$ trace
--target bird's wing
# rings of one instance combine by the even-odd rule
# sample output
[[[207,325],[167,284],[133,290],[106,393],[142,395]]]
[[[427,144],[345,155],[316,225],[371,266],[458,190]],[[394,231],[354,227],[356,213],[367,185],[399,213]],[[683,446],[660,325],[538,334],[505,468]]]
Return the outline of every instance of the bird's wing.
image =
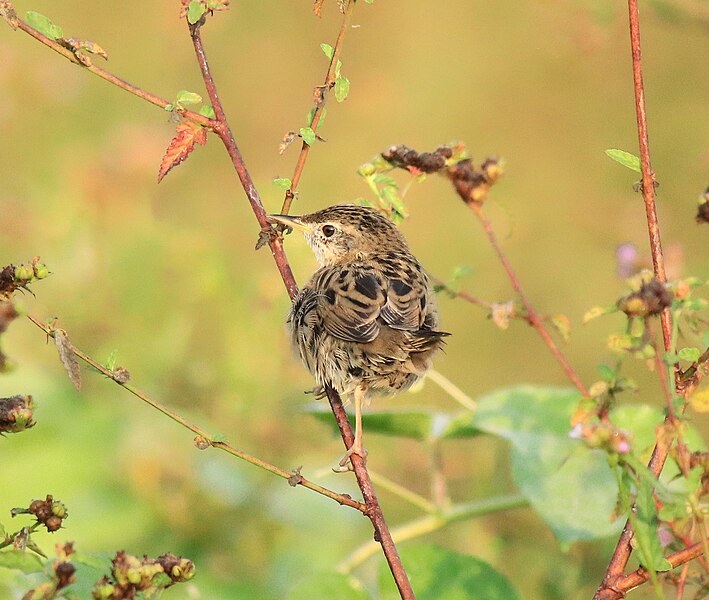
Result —
[[[311,284],[318,293],[318,310],[326,330],[329,334],[346,341],[365,343],[375,340],[383,324],[395,329],[417,331],[423,323],[426,305],[425,294],[425,286],[409,285],[407,277],[389,279],[378,272],[355,268],[342,269],[330,267],[319,270]]]
[[[383,278],[368,271],[354,268],[346,268],[326,267],[317,272],[310,285],[318,293],[318,310],[324,326],[329,334],[346,341],[365,343],[373,341],[379,333],[380,325],[378,321],[382,308],[386,302],[386,291]]]

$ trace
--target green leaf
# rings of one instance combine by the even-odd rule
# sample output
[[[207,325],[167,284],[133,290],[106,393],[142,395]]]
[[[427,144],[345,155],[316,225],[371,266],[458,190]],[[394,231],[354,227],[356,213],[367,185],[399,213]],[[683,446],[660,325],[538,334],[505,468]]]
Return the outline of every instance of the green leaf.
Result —
[[[472,423],[482,430],[503,437],[511,442],[512,477],[520,490],[562,543],[601,538],[616,534],[622,525],[622,521],[610,522],[609,517],[614,508],[616,500],[616,482],[603,452],[589,450],[580,441],[569,438],[570,421],[579,401],[579,393],[572,389],[523,386],[496,392],[480,399]]]
[[[639,483],[635,504],[636,508],[636,516],[634,526],[634,539],[636,543],[640,561],[645,568],[652,572],[669,570],[673,567],[664,556],[658,535],[658,522],[655,502],[653,496],[654,490],[652,482],[642,479]]]
[[[228,439],[226,435],[221,433],[217,433],[213,435],[212,435],[210,439],[211,442],[216,443],[227,443]]]
[[[403,564],[411,579],[411,583],[418,600],[519,600],[520,596],[507,578],[485,562],[472,556],[455,552],[433,545],[415,544],[402,547],[400,553]],[[386,563],[382,560],[379,575],[381,600],[393,600],[400,597],[393,583]]]
[[[583,324],[585,324],[594,319],[606,314],[617,312],[620,309],[615,305],[608,306],[596,306],[589,309],[584,313],[582,320]]]
[[[19,570],[26,573],[31,573],[41,571],[43,567],[41,559],[35,554],[13,549],[0,551],[0,567]]]
[[[190,24],[194,24],[198,22],[206,11],[206,7],[198,0],[192,0],[189,5],[187,11],[187,19]]]
[[[332,60],[334,50],[332,46],[326,43],[322,43],[321,42],[320,47],[328,59]]]
[[[334,91],[336,100],[340,102],[344,101],[347,97],[349,93],[350,86],[350,82],[348,78],[340,76],[336,79],[335,84]]]
[[[176,104],[181,105],[198,104],[202,102],[202,98],[199,94],[185,90],[181,90],[177,92],[176,100]]]
[[[316,137],[314,131],[309,127],[304,127],[299,130],[300,135],[304,142],[310,145],[314,144]]]
[[[604,151],[608,157],[626,167],[641,174],[641,168],[640,159],[634,154],[618,149],[608,149]]]
[[[351,578],[341,573],[330,572],[312,573],[299,580],[291,587],[286,600],[330,600],[334,598],[345,600],[370,600],[370,595],[363,589],[354,587]]]
[[[368,433],[377,433],[397,437],[411,438],[421,441],[437,438],[453,438],[472,437],[480,434],[480,430],[472,425],[469,414],[455,415],[441,412],[420,410],[412,411],[402,409],[397,411],[366,412],[362,415],[363,429]],[[306,408],[307,413],[312,415],[322,422],[329,424],[337,431],[336,425],[330,411],[321,404],[313,404]],[[347,415],[354,426],[354,415]]]
[[[287,190],[290,189],[291,185],[291,180],[288,178],[275,178],[272,182],[275,186],[283,190]]]
[[[364,0],[365,2],[365,3],[369,4],[373,4],[374,0]]]
[[[317,109],[314,106],[309,112],[306,118],[309,127],[311,127],[313,122],[314,116]],[[318,130],[323,124],[325,120],[327,113],[327,108],[323,108],[321,112],[317,127]]]
[[[602,378],[606,383],[611,384],[615,383],[616,379],[616,375],[615,370],[608,366],[607,365],[599,364],[597,368]]]
[[[687,347],[679,350],[677,354],[680,360],[691,362],[695,362],[698,360],[702,353],[698,348],[692,347]]]
[[[26,20],[29,25],[47,37],[53,40],[64,37],[62,28],[53,23],[48,17],[34,11],[27,11],[26,16]]]
[[[206,117],[210,119],[216,119],[215,114],[213,106],[211,104],[208,104],[201,106],[199,110],[199,114]]]

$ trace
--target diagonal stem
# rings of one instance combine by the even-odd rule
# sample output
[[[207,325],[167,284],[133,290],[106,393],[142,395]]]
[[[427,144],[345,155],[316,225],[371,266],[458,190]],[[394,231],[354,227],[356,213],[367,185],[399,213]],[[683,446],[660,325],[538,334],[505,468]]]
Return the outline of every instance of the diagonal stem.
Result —
[[[234,456],[261,468],[271,473],[288,480],[293,486],[300,485],[334,500],[343,505],[349,506],[362,512],[366,512],[367,507],[361,503],[354,500],[347,495],[340,494],[316,484],[304,478],[297,472],[288,472],[236,448],[225,442],[212,441],[212,436],[204,430],[168,408],[137,388],[116,378],[114,372],[99,362],[72,345],[70,345],[71,352],[96,370],[122,387],[129,392],[168,417],[205,440],[211,446],[222,450]],[[48,336],[54,336],[55,329],[29,314],[27,318]]]
[[[558,347],[542,322],[534,307],[528,299],[514,270],[498,242],[497,237],[491,223],[484,214],[482,204],[474,202],[467,202],[480,221],[483,228],[492,246],[504,268],[527,314],[528,321],[536,330],[561,366],[565,374],[583,396],[588,396],[587,390],[563,353]]]
[[[229,126],[211,74],[208,61],[200,35],[201,21],[189,28],[199,65],[209,97],[214,108],[216,124],[214,131],[221,139],[231,159],[255,215],[263,231],[272,229],[266,219],[267,215]],[[375,537],[380,543],[400,594],[402,600],[415,600],[415,596],[385,520],[364,461],[360,456],[353,454],[351,458],[356,477],[367,507],[365,514],[371,520],[375,533]],[[291,299],[299,292],[283,248],[282,238],[274,234],[269,235],[269,245],[278,268]],[[350,448],[355,440],[339,394],[329,386],[325,390],[346,448]]]

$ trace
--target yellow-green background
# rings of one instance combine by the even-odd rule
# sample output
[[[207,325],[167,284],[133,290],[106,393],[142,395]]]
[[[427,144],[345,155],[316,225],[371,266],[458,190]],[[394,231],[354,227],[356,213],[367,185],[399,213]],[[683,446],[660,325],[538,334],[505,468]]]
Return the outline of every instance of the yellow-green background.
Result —
[[[303,465],[303,474],[338,490],[358,493],[350,476],[328,474],[342,446],[329,429],[301,412],[313,381],[291,354],[283,325],[289,302],[267,249],[254,253],[258,228],[226,155],[215,136],[157,186],[157,168],[174,130],[165,113],[86,73],[25,35],[2,25],[0,29],[0,264],[18,263],[39,254],[54,273],[20,300],[38,318],[58,317],[76,345],[102,361],[115,349],[136,386],[239,447],[288,470]],[[627,240],[647,249],[642,200],[631,188],[639,176],[606,158],[604,148],[637,149],[626,9],[622,1],[397,2],[378,0],[372,6],[359,1],[341,58],[352,90],[344,104],[331,103],[321,134],[328,140],[311,151],[294,210],[305,212],[370,194],[355,168],[391,144],[402,143],[424,151],[454,139],[466,141],[473,157],[502,156],[507,170],[488,207],[499,237],[533,302],[543,314],[566,313],[572,322],[572,342],[563,348],[587,385],[597,379],[595,364],[612,360],[604,338],[623,323],[618,315],[582,327],[581,316],[589,306],[612,303],[624,290],[615,273],[614,247]],[[34,430],[0,440],[0,519],[11,527],[8,510],[51,492],[70,507],[66,530],[37,539],[48,551],[56,541],[72,539],[84,552],[125,550],[140,555],[174,551],[197,561],[196,590],[175,589],[166,597],[285,598],[289,587],[306,573],[331,568],[372,535],[369,523],[354,512],[221,453],[196,451],[189,433],[96,374],[84,370],[84,387],[77,393],[67,380],[51,343],[25,319],[17,320],[2,340],[17,369],[0,379],[0,395],[31,393],[38,403]],[[326,0],[321,20],[312,15],[310,2],[240,1],[210,21],[203,35],[228,118],[268,211],[279,210],[283,194],[270,183],[274,177],[291,177],[298,144],[279,157],[277,147],[285,132],[304,126],[313,91],[328,67],[318,43],[333,43],[341,21],[333,0]],[[704,21],[666,10],[676,4],[641,2],[645,76],[653,165],[659,180],[659,216],[672,274],[707,276],[707,230],[693,222],[697,198],[709,182],[709,32]],[[109,70],[169,100],[181,89],[204,93],[186,28],[177,18],[178,1],[95,2],[34,0],[15,2],[19,14],[36,9],[62,26],[66,35],[94,40],[109,52]],[[485,559],[512,579],[524,598],[589,598],[603,572],[613,541],[560,549],[548,528],[528,509],[453,525],[425,539]],[[473,397],[519,383],[568,385],[562,373],[532,329],[518,322],[502,333],[479,308],[443,297],[440,301],[444,328],[454,334],[437,368]],[[401,227],[424,265],[444,279],[460,264],[473,268],[462,287],[490,301],[508,301],[512,290],[475,220],[444,180],[433,177],[406,197],[411,216]],[[504,443],[487,437],[447,443],[443,458],[453,500],[469,500],[511,491]],[[427,495],[429,463],[419,444],[370,435],[366,438],[370,468]],[[429,382],[420,393],[377,402],[374,407],[427,406],[459,410],[453,401]],[[294,235],[285,244],[299,282],[315,268],[309,248]],[[383,508],[393,526],[420,514],[397,497],[382,491]],[[639,401],[660,404],[659,384],[637,364],[629,369],[642,385]],[[379,557],[359,573],[368,579]],[[707,3],[682,2],[703,12]]]

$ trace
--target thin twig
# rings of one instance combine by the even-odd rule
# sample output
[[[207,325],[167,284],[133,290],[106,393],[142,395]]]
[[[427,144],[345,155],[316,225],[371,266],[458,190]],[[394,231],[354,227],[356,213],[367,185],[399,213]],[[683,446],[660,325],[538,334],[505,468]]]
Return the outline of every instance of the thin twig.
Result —
[[[335,85],[335,73],[345,35],[350,23],[355,3],[355,0],[349,0],[345,8],[339,33],[333,49],[333,54],[322,86],[318,86],[316,94],[317,100],[310,127],[315,132],[322,117],[329,91]],[[286,191],[282,208],[280,214],[288,214],[297,191],[297,187],[309,153],[310,145],[303,141],[292,178],[290,188]]]
[[[263,231],[272,231],[267,220],[267,215],[229,126],[211,74],[209,64],[200,35],[201,21],[194,25],[188,25],[199,65],[209,97],[214,108],[216,124],[214,130],[225,145],[255,215]],[[357,480],[367,507],[365,513],[371,520],[375,533],[375,537],[380,544],[402,599],[413,600],[415,596],[383,515],[363,459],[354,453],[351,458]],[[282,238],[274,234],[269,235],[269,245],[276,263],[289,295],[293,299],[299,291],[283,249]],[[325,390],[346,448],[350,448],[354,442],[354,437],[339,394],[328,385]]]
[[[435,277],[431,277],[431,281],[436,288],[442,290],[453,298],[459,298],[473,304],[489,310],[492,308],[492,303],[483,300],[463,290],[455,290],[440,279]]]
[[[17,22],[17,27],[37,40],[47,46],[73,63],[105,80],[114,85],[163,109],[172,104],[166,100],[135,86],[94,64],[86,65],[80,62],[72,51],[44,35],[18,17]],[[175,110],[183,117],[213,130],[214,123],[211,119],[190,110],[176,108]]]
[[[140,390],[127,383],[118,380],[115,376],[114,372],[71,344],[70,349],[74,355],[129,392],[171,419],[205,440],[212,447],[220,449],[230,454],[287,480],[293,485],[300,485],[334,500],[340,504],[352,507],[366,514],[367,507],[360,502],[354,500],[347,495],[340,494],[316,484],[303,477],[297,472],[288,472],[236,448],[226,442],[212,441],[212,435],[155,400]],[[55,330],[35,317],[28,314],[27,318],[48,336],[54,336]]]
[[[477,403],[451,381],[442,374],[434,369],[430,369],[426,373],[425,377],[435,383],[457,402],[470,411],[475,411],[477,407]]]
[[[587,390],[563,353],[558,347],[549,333],[546,329],[542,320],[527,297],[522,288],[520,281],[498,242],[497,237],[491,223],[484,214],[482,203],[466,202],[479,219],[484,230],[524,307],[529,322],[536,330],[561,366],[566,375],[583,396],[588,396]]]

